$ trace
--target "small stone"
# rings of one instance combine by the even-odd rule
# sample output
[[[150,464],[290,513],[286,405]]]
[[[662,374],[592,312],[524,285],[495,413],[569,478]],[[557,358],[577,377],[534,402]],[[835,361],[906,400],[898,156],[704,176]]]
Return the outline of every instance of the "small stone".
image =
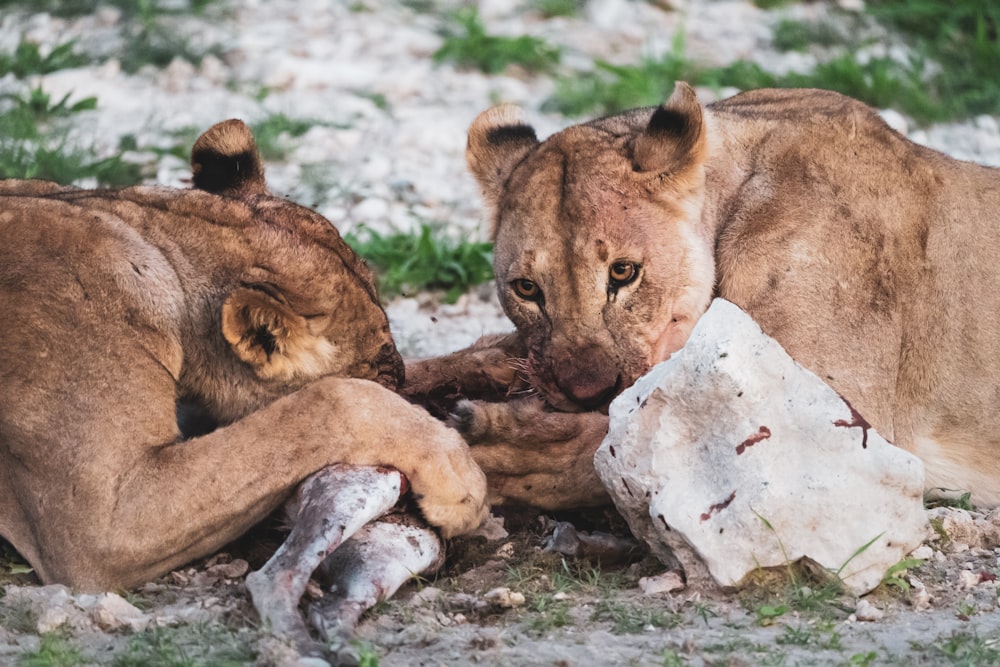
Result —
[[[684,582],[679,572],[672,570],[656,576],[640,578],[638,584],[640,589],[644,595],[650,596],[682,590],[685,586]]]
[[[975,588],[980,584],[981,580],[980,575],[976,572],[963,569],[958,574],[959,584],[963,590],[970,590]]]
[[[494,542],[506,539],[510,535],[504,526],[504,518],[491,515],[470,535],[484,537],[489,542]],[[510,548],[513,549],[513,544]]]
[[[907,578],[912,590],[909,600],[912,607],[918,611],[923,611],[930,608],[932,598],[922,582],[913,575]]]
[[[150,617],[120,596],[114,593],[106,593],[99,596],[91,611],[91,619],[97,627],[107,632],[117,630],[126,627],[136,633],[146,629],[150,622]]]
[[[217,564],[210,567],[207,571],[210,575],[216,576],[227,579],[237,579],[245,576],[249,569],[249,565],[247,561],[243,559],[236,559],[230,562]]]
[[[42,634],[52,632],[66,624],[69,620],[69,614],[64,608],[57,606],[45,608],[39,615],[36,626],[39,633]]]
[[[428,606],[438,601],[442,595],[442,591],[436,587],[427,586],[413,594],[409,601],[410,606],[419,607]]]
[[[858,621],[869,622],[875,622],[880,620],[884,617],[884,612],[876,607],[865,599],[860,599],[857,604],[854,615]]]
[[[494,605],[503,608],[512,608],[520,606],[525,603],[525,599],[524,595],[518,592],[512,592],[508,587],[498,587],[489,591],[484,595],[484,599]]]
[[[507,542],[500,546],[497,550],[495,554],[498,557],[505,560],[511,560],[515,555],[515,545],[511,542]]]
[[[909,557],[911,558],[923,560],[928,560],[932,558],[934,554],[934,549],[927,545],[922,545],[910,552]]]

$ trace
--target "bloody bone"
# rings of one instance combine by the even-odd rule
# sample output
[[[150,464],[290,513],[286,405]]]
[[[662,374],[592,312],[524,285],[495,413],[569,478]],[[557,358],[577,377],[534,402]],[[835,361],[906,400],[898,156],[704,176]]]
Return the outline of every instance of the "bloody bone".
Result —
[[[376,603],[392,596],[399,587],[415,576],[437,570],[444,562],[444,546],[436,532],[410,514],[392,514],[363,527],[324,561],[317,573],[329,587],[329,592],[309,607],[308,616],[310,623],[324,640],[343,650],[354,631],[362,614]]]
[[[327,556],[366,524],[384,514],[396,504],[407,485],[404,476],[393,469],[344,465],[336,465],[324,469],[312,475],[301,484],[297,497],[287,505],[293,528],[287,539],[263,568],[247,576],[246,585],[263,624],[271,633],[293,641],[302,650],[311,651],[315,648],[305,624],[298,611],[298,606],[311,575]],[[355,575],[360,578],[374,576],[371,571],[363,570]]]

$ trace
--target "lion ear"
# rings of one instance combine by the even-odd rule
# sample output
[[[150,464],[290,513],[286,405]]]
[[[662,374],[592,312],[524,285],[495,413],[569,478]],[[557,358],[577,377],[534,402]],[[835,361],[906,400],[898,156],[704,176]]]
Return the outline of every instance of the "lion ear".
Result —
[[[331,362],[334,353],[333,344],[327,339],[311,332],[305,319],[277,296],[271,294],[275,289],[238,288],[227,297],[222,306],[221,321],[222,334],[238,358],[252,367],[259,376],[265,379],[287,380],[297,376],[315,377],[322,374]]]
[[[706,152],[703,111],[693,88],[685,82],[677,82],[670,98],[655,110],[645,130],[635,138],[633,150],[633,161],[637,171],[659,173],[678,172],[704,162]]]
[[[517,164],[539,143],[533,128],[525,122],[523,111],[515,105],[505,104],[483,111],[472,123],[469,130],[466,157],[469,168],[481,186],[484,197],[490,206],[496,206],[504,185]]]
[[[213,193],[234,196],[242,196],[266,193],[266,187],[263,167],[251,130],[239,119],[231,119],[216,124],[203,133],[194,144],[191,155],[191,162],[194,187]]]

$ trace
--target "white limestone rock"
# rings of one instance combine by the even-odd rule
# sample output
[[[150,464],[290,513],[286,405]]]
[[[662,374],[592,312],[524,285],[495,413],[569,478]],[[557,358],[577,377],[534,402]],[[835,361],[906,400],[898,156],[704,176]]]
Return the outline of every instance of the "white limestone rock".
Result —
[[[924,474],[921,461],[881,438],[846,401],[812,373],[802,368],[741,309],[718,298],[698,323],[684,348],[646,375],[611,404],[609,433],[594,458],[597,471],[631,528],[665,562],[672,563],[671,551],[684,567],[688,584],[711,584],[709,577],[724,587],[738,587],[747,574],[760,567],[778,566],[806,557],[837,574],[855,595],[877,587],[888,567],[902,559],[930,534],[922,501]]]

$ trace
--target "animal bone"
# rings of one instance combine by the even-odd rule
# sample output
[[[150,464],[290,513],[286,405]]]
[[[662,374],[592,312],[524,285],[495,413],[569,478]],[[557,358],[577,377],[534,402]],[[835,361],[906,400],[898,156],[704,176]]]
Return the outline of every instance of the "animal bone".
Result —
[[[295,497],[285,506],[294,527],[285,542],[261,569],[247,576],[246,585],[263,624],[273,634],[291,640],[301,652],[311,653],[317,649],[297,608],[312,574],[328,556],[368,523],[392,509],[408,489],[407,478],[394,469],[345,465],[334,465],[315,473],[302,483]],[[350,604],[342,609],[347,615],[346,632],[352,631],[361,613],[377,601],[392,594],[414,572],[406,568],[412,564],[421,572],[440,564],[443,548],[437,535],[429,528],[418,528],[400,524],[378,523],[383,529],[363,531],[350,545],[344,558],[335,559],[326,567],[344,580]],[[371,563],[350,558],[359,549],[370,553]],[[357,597],[354,590],[374,591],[374,595]],[[412,529],[419,536],[416,543],[408,541]],[[320,629],[332,627],[330,622],[323,622]]]
[[[411,514],[393,514],[365,526],[326,559],[319,569],[330,581],[330,593],[312,605],[308,613],[310,622],[324,640],[344,644],[354,631],[362,614],[376,603],[392,596],[399,587],[415,576],[436,570],[444,563],[445,547],[436,532]]]

